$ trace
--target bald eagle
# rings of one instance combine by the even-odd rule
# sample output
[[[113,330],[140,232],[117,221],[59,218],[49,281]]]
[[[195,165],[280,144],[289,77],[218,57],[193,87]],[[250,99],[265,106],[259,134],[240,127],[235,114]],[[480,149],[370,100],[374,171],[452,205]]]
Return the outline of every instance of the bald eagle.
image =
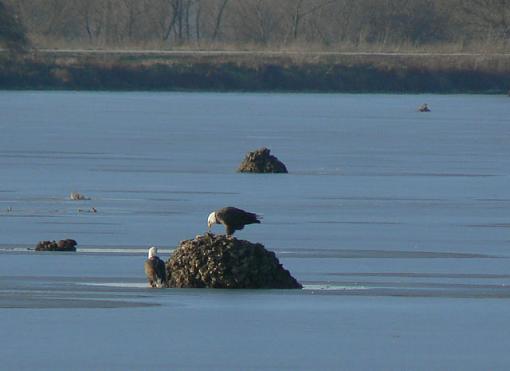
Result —
[[[260,221],[261,216],[234,207],[226,207],[210,213],[208,220],[208,227],[209,232],[213,224],[223,224],[226,229],[226,235],[231,236],[237,230],[242,230],[246,224],[262,223]]]
[[[161,288],[167,286],[166,272],[166,268],[164,263],[157,255],[157,247],[150,247],[148,254],[148,258],[144,264],[145,273],[147,277],[148,281],[150,287],[155,288]]]

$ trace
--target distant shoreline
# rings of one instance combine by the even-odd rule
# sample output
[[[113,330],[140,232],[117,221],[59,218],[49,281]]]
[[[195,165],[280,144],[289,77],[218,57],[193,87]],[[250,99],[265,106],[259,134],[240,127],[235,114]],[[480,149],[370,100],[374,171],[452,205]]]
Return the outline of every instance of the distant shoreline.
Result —
[[[503,53],[488,54],[476,53],[393,53],[374,52],[304,53],[265,53],[206,51],[201,52],[183,51],[124,51],[42,50],[22,57],[12,58],[0,52],[0,90],[90,90],[113,91],[212,91],[281,92],[368,93],[465,93],[506,94],[510,89],[510,55]]]

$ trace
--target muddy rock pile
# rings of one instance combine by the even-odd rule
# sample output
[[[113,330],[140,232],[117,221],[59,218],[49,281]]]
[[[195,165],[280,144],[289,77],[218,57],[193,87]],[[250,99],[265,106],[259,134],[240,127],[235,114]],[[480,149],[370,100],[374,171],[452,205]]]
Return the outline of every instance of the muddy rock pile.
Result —
[[[74,239],[66,239],[64,240],[59,240],[58,242],[54,241],[40,241],[36,246],[35,250],[38,251],[76,251],[76,247],[77,243]]]
[[[238,169],[238,172],[259,173],[288,173],[286,166],[274,156],[270,154],[270,149],[266,148],[262,148],[248,153]]]
[[[169,287],[186,288],[242,288],[251,289],[260,288],[297,289],[302,287],[280,263],[274,253],[265,249],[264,245],[221,235],[206,234],[197,236],[194,240],[183,240],[166,263],[168,282]]]

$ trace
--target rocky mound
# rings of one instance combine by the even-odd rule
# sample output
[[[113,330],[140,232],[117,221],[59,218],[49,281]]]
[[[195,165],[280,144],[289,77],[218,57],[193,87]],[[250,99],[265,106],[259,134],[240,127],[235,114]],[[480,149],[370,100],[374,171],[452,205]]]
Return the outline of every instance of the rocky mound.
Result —
[[[418,106],[418,111],[421,112],[429,112],[431,111],[427,104],[425,103],[426,104],[422,104],[419,108]]]
[[[168,282],[169,287],[190,288],[264,288],[295,289],[302,287],[280,263],[274,253],[265,249],[263,245],[220,235],[206,234],[198,236],[194,239],[182,241],[166,263]]]
[[[37,243],[35,250],[38,251],[76,251],[76,247],[77,243],[75,240],[71,239],[67,239],[65,240],[59,240],[58,242],[54,241],[41,241]]]
[[[248,153],[238,169],[238,172],[265,173],[288,173],[286,166],[274,156],[270,154],[270,149],[266,148],[262,148]]]

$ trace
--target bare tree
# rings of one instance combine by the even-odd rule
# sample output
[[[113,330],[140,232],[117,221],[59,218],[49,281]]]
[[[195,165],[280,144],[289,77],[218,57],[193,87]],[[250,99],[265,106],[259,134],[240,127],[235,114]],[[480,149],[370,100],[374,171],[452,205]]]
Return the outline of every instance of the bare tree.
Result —
[[[201,0],[196,0],[195,22],[195,28],[196,42],[200,44],[201,32],[201,18],[203,6],[203,4]]]
[[[446,41],[471,41],[480,39],[503,41],[510,45],[510,0],[0,0],[18,12],[30,36],[36,44],[41,40],[48,46],[57,45],[62,40],[78,43],[86,42],[95,45],[127,46],[133,43],[156,43],[160,45],[189,45],[221,42],[237,46],[253,44],[277,47],[291,43],[332,47],[338,43],[377,45],[381,47],[403,43],[428,44]]]
[[[292,35],[294,40],[297,40],[298,36],[299,27],[301,23],[304,18],[313,14],[324,7],[331,4],[335,3],[336,0],[315,0],[311,1],[303,0],[297,0],[293,2],[295,3],[292,21]]]
[[[282,23],[285,13],[282,9],[282,4],[276,4],[270,0],[239,0],[236,2],[235,17],[233,20],[233,28],[235,31],[235,39],[245,42],[250,42],[258,44],[267,45],[272,40],[281,40],[282,30]]]
[[[221,5],[220,3],[219,9],[215,18],[215,23],[214,30],[212,36],[212,41],[216,41],[217,38],[219,33],[222,19],[225,9],[229,1],[230,0],[222,0]]]
[[[9,49],[15,52],[22,51],[29,43],[23,25],[13,10],[13,9],[6,5],[0,0],[0,44],[2,44]]]
[[[467,30],[478,33],[485,36],[490,39],[502,39],[506,41],[510,41],[510,0],[464,0],[455,2],[458,7],[458,12],[456,16],[457,21],[462,22]]]
[[[181,9],[181,1],[183,0],[168,0],[170,7],[170,21],[166,29],[165,33],[163,37],[163,40],[168,40],[171,33],[173,31],[176,24],[178,20],[180,11]]]

